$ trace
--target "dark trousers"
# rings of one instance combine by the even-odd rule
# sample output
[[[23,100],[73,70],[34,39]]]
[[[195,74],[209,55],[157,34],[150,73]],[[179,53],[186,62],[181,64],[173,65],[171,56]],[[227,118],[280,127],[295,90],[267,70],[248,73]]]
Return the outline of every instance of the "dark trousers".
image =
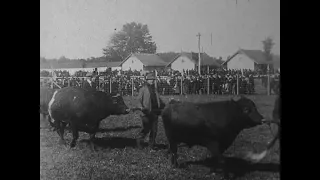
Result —
[[[141,114],[142,124],[142,129],[140,133],[139,134],[138,140],[140,144],[141,139],[143,141],[144,139],[150,131],[149,138],[149,146],[152,147],[154,146],[157,133],[158,127],[158,116],[156,113],[152,112],[150,112],[150,113],[142,115]]]

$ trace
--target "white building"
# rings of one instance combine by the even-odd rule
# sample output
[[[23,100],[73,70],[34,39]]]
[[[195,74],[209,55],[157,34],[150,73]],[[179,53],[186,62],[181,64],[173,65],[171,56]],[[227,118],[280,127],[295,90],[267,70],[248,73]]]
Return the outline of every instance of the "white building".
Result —
[[[158,69],[156,70],[163,69],[166,65],[167,63],[162,60],[158,55],[154,54],[132,53],[134,54],[130,54],[127,58],[122,61],[120,65],[122,70],[125,71],[131,70],[133,71],[135,70],[140,71],[145,70],[149,71],[151,70]]]
[[[230,58],[225,61],[222,65],[227,67],[227,69],[235,69],[240,70],[245,69],[256,70],[259,68],[258,65],[266,65],[270,63],[267,61],[263,51],[259,50],[248,50],[240,49],[235,53],[230,57]],[[277,61],[275,57],[274,60],[271,64],[275,63],[278,66],[275,66],[280,68],[280,58],[280,56]]]
[[[198,66],[198,59],[199,55],[198,53],[190,52],[192,53],[186,52],[182,52],[173,59],[167,66],[174,70],[182,72],[184,70],[195,70]],[[216,60],[205,53],[201,53],[201,66],[219,67],[220,66],[218,62]]]

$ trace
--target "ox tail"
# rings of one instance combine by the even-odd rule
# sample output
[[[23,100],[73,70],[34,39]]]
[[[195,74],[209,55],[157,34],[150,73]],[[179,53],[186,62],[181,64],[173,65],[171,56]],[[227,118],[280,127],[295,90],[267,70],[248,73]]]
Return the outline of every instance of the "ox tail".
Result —
[[[270,143],[269,142],[265,151],[264,149],[264,151],[260,153],[256,153],[250,152],[246,155],[246,158],[254,162],[258,162],[262,160],[267,155],[270,150],[274,145],[277,140],[279,139],[280,126],[277,122],[278,128],[278,129],[277,133],[273,139]]]
[[[50,124],[53,124],[55,120],[54,118],[53,120],[52,113],[52,105],[55,100],[55,97],[58,91],[57,89],[53,94],[53,95],[48,105],[48,113],[50,117],[49,120]]]

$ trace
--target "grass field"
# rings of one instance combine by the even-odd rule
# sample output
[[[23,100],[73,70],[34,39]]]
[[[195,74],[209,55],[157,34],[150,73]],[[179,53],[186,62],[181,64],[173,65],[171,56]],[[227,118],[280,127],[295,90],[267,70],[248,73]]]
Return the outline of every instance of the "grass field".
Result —
[[[141,123],[138,112],[127,115],[119,116],[112,116],[102,121],[99,127],[105,131],[97,134],[98,153],[92,153],[83,139],[88,139],[89,135],[85,133],[80,133],[80,137],[77,145],[73,150],[58,144],[59,137],[56,132],[52,132],[45,128],[40,130],[40,179],[48,179],[84,180],[93,179],[97,180],[120,179],[182,179],[219,179],[219,175],[209,174],[209,169],[210,165],[204,160],[211,155],[205,148],[198,146],[192,148],[180,147],[178,152],[179,154],[178,162],[188,162],[188,167],[180,169],[171,168],[169,161],[165,156],[166,147],[167,141],[165,136],[161,117],[159,121],[159,128],[156,141],[159,148],[155,151],[150,151],[147,147],[140,150],[135,147],[136,143],[135,139],[140,129]],[[254,165],[249,165],[247,162],[235,157],[240,157],[243,151],[256,149],[260,151],[265,148],[266,143],[271,140],[273,136],[268,126],[264,125],[251,129],[243,131],[237,138],[235,142],[226,152],[225,156],[233,156],[233,158],[228,158],[229,165],[234,171],[235,175],[239,175],[238,179],[280,179],[279,174],[279,144],[277,143],[270,153],[261,163]],[[273,107],[275,96],[247,96],[254,100],[260,113],[266,117],[270,117]],[[197,96],[187,96],[188,101],[200,102],[224,99],[229,97]],[[126,104],[130,107],[135,107],[137,100],[133,97],[124,97]],[[72,136],[69,132],[65,134],[67,144],[71,142]],[[182,100],[186,98],[177,96],[174,98]],[[161,97],[167,102],[170,97]],[[276,127],[272,126],[271,130],[275,133]]]

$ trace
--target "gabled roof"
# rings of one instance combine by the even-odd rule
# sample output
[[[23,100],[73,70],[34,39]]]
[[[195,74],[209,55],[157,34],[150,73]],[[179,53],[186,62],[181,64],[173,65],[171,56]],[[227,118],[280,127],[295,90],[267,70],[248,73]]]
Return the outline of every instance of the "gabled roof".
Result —
[[[118,62],[107,62],[107,67],[120,67],[121,61],[116,61]]]
[[[157,54],[164,62],[169,63],[178,55],[181,53],[175,52],[166,52],[164,53],[157,53]]]
[[[120,66],[128,59],[133,56],[140,60],[143,64],[145,66],[166,66],[167,63],[162,60],[158,55],[154,54],[137,53],[133,53],[131,54],[120,63]]]
[[[201,65],[206,66],[213,66],[220,67],[220,64],[213,58],[208,55],[209,54],[204,53],[200,53],[201,57]],[[198,63],[199,58],[198,53],[192,52],[182,52],[179,54],[174,58],[173,58],[171,62],[166,65],[168,66],[175,61],[178,57],[183,56],[185,56],[192,60],[196,63]]]
[[[267,61],[263,51],[259,50],[248,50],[240,49],[235,53],[228,59],[222,64],[223,66],[226,62],[227,63],[237,55],[239,54],[243,54],[245,55],[256,63],[259,64],[268,64],[269,62]]]

